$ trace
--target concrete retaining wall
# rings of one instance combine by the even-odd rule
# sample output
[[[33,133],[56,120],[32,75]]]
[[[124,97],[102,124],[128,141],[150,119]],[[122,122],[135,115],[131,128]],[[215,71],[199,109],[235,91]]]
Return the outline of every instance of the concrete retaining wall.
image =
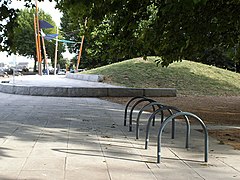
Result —
[[[28,86],[14,85],[10,84],[0,83],[0,92],[14,94],[26,95],[39,96],[51,96],[72,97],[130,97],[137,96],[158,97],[175,97],[176,95],[176,89],[174,88],[153,88],[149,89],[135,88],[129,88],[101,87],[85,87],[87,88],[81,87],[50,87]]]
[[[71,73],[67,73],[66,76],[66,78],[75,79],[87,81],[96,82],[102,82],[104,78],[104,76],[100,75],[85,74]]]

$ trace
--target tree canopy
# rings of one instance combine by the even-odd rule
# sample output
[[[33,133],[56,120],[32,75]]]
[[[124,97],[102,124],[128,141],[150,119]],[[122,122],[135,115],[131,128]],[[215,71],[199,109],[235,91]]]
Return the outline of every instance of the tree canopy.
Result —
[[[239,29],[240,9],[240,0],[225,0],[227,1],[217,0],[213,1],[207,0],[164,0],[143,0],[139,1],[129,0],[104,0],[100,1],[88,0],[84,1],[58,0],[58,6],[69,18],[68,22],[74,24],[83,30],[79,35],[84,33],[88,36],[89,46],[99,47],[99,56],[104,57],[115,56],[115,59],[123,59],[136,56],[156,55],[161,57],[160,64],[167,65],[172,62],[188,58],[193,58],[198,59],[205,55],[205,52],[214,48],[223,49],[225,54],[234,49],[233,61],[239,62],[239,57],[240,53],[239,42],[240,33]],[[87,27],[84,30],[84,19],[88,19]],[[91,50],[96,52],[96,48]],[[103,54],[104,50],[108,53]]]
[[[238,13],[240,9],[240,1],[238,0],[175,0],[141,0],[137,1],[133,0],[80,0],[55,0],[59,9],[63,12],[63,19],[62,27],[65,32],[75,32],[64,35],[71,39],[80,40],[82,35],[85,35],[86,39],[85,47],[87,51],[85,55],[89,64],[95,66],[123,60],[131,57],[154,55],[161,57],[158,62],[165,66],[174,61],[185,59],[201,60],[208,53],[216,49],[221,54],[227,57],[232,61],[239,65],[240,53],[239,40],[240,36],[239,25],[240,14]],[[71,49],[77,51],[77,46]],[[87,26],[84,25],[87,18]],[[79,32],[74,30],[80,30]]]
[[[4,0],[0,2],[0,38],[0,51],[9,50],[9,46],[11,45],[11,39],[13,31],[12,30],[14,26],[14,23],[13,23],[16,18],[16,10],[13,9],[8,6],[9,1],[8,0]]]

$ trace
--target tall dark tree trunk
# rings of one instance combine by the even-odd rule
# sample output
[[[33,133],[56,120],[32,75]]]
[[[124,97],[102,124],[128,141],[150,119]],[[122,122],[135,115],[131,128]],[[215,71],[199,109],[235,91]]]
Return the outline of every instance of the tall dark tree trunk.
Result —
[[[37,72],[37,60],[38,59],[34,58],[34,70],[32,71]]]
[[[240,73],[240,62],[238,62],[234,65],[237,66],[235,68],[237,73]]]

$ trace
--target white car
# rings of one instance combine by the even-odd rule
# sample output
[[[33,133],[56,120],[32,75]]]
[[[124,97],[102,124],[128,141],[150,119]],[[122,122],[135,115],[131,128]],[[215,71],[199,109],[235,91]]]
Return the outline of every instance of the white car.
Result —
[[[59,69],[58,73],[56,74],[61,75],[65,75],[66,74],[66,70],[64,69]]]
[[[3,68],[0,68],[0,76],[4,77],[9,75],[7,74],[9,73],[5,72],[5,70]]]

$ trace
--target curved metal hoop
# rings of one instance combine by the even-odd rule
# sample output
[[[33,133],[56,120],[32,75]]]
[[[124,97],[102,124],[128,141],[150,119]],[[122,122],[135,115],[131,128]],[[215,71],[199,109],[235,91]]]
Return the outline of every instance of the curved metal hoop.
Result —
[[[127,102],[127,103],[125,107],[124,118],[124,126],[126,126],[127,118],[127,111],[130,104],[130,103],[136,99],[143,98],[147,98],[144,96],[137,96],[132,98]]]
[[[155,100],[148,98],[143,98],[145,99],[141,99],[136,102],[132,107],[130,111],[129,118],[129,131],[132,131],[132,115],[135,107],[142,102],[148,101],[149,103],[154,102],[155,102]],[[153,106],[153,111],[155,111],[155,107],[153,105],[152,108]]]
[[[136,120],[136,139],[140,138],[139,137],[139,125],[140,117],[143,111],[144,111],[150,108],[151,107],[158,106],[159,109],[163,107],[165,105],[162,105],[162,104],[155,101],[154,102],[150,102],[150,103],[142,107],[139,112]],[[161,118],[163,118],[163,113],[161,113]],[[153,118],[153,122],[155,119],[155,115]],[[156,110],[152,111],[155,112],[155,111]]]
[[[152,120],[154,116],[160,112],[161,112],[161,115],[164,110],[169,110],[171,115],[166,118],[166,119],[174,114],[172,112],[171,110],[174,110],[178,112],[182,112],[182,111],[175,107],[171,106],[163,106],[163,107],[158,109],[154,112],[153,112],[151,116],[149,117],[148,122],[146,129],[145,145],[145,149],[147,149],[149,140],[149,132],[151,120]],[[184,116],[184,117],[186,124],[187,128],[186,129],[186,142],[185,147],[188,148],[189,146],[190,130],[190,124],[189,120],[187,116]],[[172,139],[174,139],[175,133],[175,120],[176,119],[172,118]],[[161,119],[161,123],[163,123],[163,119]]]
[[[162,133],[167,124],[174,118],[178,117],[179,116],[190,116],[197,120],[201,125],[203,129],[204,135],[204,152],[205,150],[204,157],[204,161],[207,162],[208,162],[208,152],[209,142],[208,134],[206,126],[202,120],[197,116],[194,114],[187,112],[179,112],[175,114],[174,114],[166,119],[165,120],[161,125],[158,133],[158,137],[157,154],[157,163],[160,163],[161,159],[161,143]]]

